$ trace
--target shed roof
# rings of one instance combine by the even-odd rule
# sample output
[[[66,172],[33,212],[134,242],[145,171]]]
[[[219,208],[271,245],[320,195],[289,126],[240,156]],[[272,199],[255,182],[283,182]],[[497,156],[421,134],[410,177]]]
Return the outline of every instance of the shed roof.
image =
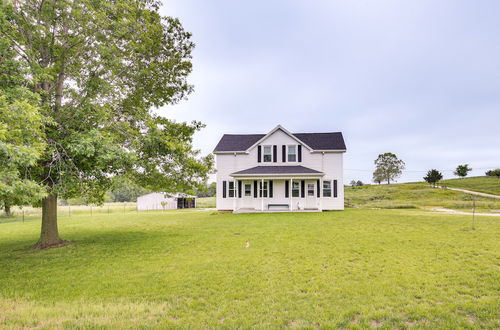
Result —
[[[239,171],[231,174],[231,175],[235,176],[248,175],[282,175],[293,174],[308,175],[306,174],[315,175],[323,175],[323,173],[319,171],[302,166],[298,165],[292,166],[258,166]]]

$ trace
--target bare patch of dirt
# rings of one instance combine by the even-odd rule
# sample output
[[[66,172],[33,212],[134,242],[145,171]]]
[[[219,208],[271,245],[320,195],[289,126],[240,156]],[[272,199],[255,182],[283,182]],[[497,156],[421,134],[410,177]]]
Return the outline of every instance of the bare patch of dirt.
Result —
[[[356,313],[351,321],[352,324],[358,324],[361,317],[361,314],[360,313]]]

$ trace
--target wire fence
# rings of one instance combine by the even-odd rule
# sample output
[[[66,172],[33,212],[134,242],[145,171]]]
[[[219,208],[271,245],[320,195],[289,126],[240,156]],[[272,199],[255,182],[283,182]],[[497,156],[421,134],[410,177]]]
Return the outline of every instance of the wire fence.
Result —
[[[122,203],[106,203],[102,205],[58,205],[57,212],[59,218],[63,218],[79,215],[96,216],[94,215],[116,214],[121,214],[133,212],[137,212],[137,207],[135,202],[126,202]],[[41,219],[42,213],[42,209],[33,207],[14,207],[11,211],[11,216],[8,217],[4,216],[0,217],[0,223],[19,221],[24,221],[37,220]]]

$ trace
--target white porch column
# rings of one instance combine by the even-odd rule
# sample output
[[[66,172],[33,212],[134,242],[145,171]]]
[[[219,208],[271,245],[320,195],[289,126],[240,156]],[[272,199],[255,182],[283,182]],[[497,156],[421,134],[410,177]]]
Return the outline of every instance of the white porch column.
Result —
[[[264,188],[264,182],[263,177],[261,180],[261,184],[259,192],[261,195],[261,211],[264,211],[264,196],[263,192]]]
[[[233,204],[233,211],[236,211],[237,194],[237,181],[235,178],[233,185],[234,183],[234,187]]]
[[[320,199],[319,204],[319,210],[322,211],[323,194],[323,188],[322,190],[323,184],[323,180],[324,179],[320,178],[319,183],[320,186],[319,187],[318,186]]]
[[[290,207],[290,211],[293,211],[293,205],[292,207],[293,203],[292,205],[293,201],[292,196],[293,183],[293,179],[292,178],[290,179],[289,194],[290,201],[289,205],[290,203],[289,209]]]

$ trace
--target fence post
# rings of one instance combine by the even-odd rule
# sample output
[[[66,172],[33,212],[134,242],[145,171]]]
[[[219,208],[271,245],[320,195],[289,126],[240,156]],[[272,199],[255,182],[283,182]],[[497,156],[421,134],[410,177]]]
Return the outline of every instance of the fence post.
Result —
[[[475,230],[475,198],[473,195],[473,208],[472,212],[473,210],[472,215],[472,229]]]

